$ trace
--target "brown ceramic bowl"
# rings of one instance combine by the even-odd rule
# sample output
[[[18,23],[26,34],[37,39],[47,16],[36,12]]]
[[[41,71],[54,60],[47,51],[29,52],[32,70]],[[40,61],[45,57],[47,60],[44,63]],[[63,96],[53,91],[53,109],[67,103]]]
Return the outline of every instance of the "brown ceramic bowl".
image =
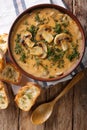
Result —
[[[30,8],[29,8],[26,10],[21,14],[17,17],[12,26],[10,30],[8,40],[8,44],[9,52],[11,59],[13,62],[21,72],[23,74],[24,74],[30,78],[37,80],[44,81],[56,81],[65,77],[68,75],[78,66],[82,59],[84,53],[85,47],[85,37],[83,29],[80,23],[76,17],[68,10],[64,8],[57,5],[49,4],[39,4],[41,5],[36,5]],[[80,57],[77,63],[73,66],[71,68],[68,72],[60,76],[53,78],[45,78],[37,77],[26,72],[18,65],[15,59],[15,57],[13,57],[11,47],[12,43],[11,42],[11,38],[12,32],[14,28],[17,23],[25,14],[30,13],[34,10],[37,9],[48,8],[46,7],[50,8],[54,8],[60,11],[60,12],[68,14],[77,24],[82,35],[83,43],[82,48],[82,52]]]

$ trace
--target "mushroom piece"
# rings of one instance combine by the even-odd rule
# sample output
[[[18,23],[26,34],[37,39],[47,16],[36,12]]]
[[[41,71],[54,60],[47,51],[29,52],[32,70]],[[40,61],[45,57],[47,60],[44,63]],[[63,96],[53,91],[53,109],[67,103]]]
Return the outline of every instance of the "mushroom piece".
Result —
[[[57,35],[56,35],[54,39],[54,43],[57,44],[59,44],[62,40],[71,41],[71,37],[67,34],[66,33],[62,33]]]
[[[61,46],[64,52],[65,51],[68,49],[68,43],[67,45],[66,41],[63,41],[61,44]]]
[[[63,72],[61,71],[59,72],[57,72],[56,75],[59,76],[63,75]]]
[[[42,40],[42,31],[44,30],[39,30],[36,35],[35,39],[38,41]]]
[[[42,34],[45,29],[45,27],[46,26],[42,25],[37,32],[35,39],[38,41],[42,40],[43,38],[42,39]]]
[[[39,41],[43,39],[47,40],[45,39],[47,39],[48,44],[49,43],[51,38],[53,41],[53,37],[50,33],[52,30],[51,26],[46,25],[42,25],[38,31],[37,32],[36,37],[35,37],[37,41]],[[46,38],[49,37],[48,39]],[[49,36],[46,36],[47,35]]]
[[[66,22],[70,22],[69,21],[71,18],[66,14],[65,14],[62,19],[62,21]]]
[[[24,35],[21,35],[21,41],[20,42],[24,44],[22,45],[26,45],[30,48],[32,48],[35,44],[35,43],[31,41],[32,35],[30,32],[27,31],[22,34]]]
[[[61,44],[62,48],[64,51],[68,49],[68,47],[67,42],[71,41],[71,37],[67,34],[66,33],[62,33],[57,35],[56,35],[54,39],[55,46],[56,45]]]
[[[24,31],[20,31],[24,33],[21,34],[21,39],[24,40],[27,38],[31,39],[32,38],[32,34],[28,31],[26,31],[22,30]]]
[[[43,59],[46,58],[47,54],[47,47],[45,43],[39,42],[38,44],[41,48],[42,46],[43,52],[43,54],[39,57]]]
[[[47,47],[45,43],[40,42],[36,44],[38,45],[30,49],[30,54],[38,56],[43,59],[46,58],[47,54]]]
[[[53,41],[53,37],[52,34],[46,31],[43,31],[42,36],[48,43],[51,43]]]
[[[32,55],[41,56],[43,54],[43,50],[42,47],[36,46],[31,49],[30,50],[30,54]]]
[[[32,38],[32,34],[28,31],[27,30],[24,34],[24,37],[27,38],[27,37],[31,39]]]
[[[25,43],[26,43],[28,47],[32,48],[35,44],[36,43],[32,42],[28,37],[25,39]]]

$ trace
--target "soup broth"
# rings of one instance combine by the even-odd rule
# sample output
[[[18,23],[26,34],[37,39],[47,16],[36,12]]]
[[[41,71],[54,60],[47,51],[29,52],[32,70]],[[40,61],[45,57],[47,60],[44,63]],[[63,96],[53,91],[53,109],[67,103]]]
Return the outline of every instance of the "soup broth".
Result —
[[[51,8],[45,8],[43,9],[39,9],[35,10],[31,13],[24,16],[16,25],[12,34],[12,37],[11,42],[12,46],[11,47],[13,56],[15,59],[18,65],[26,72],[37,77],[46,78],[52,78],[60,76],[68,72],[72,67],[73,69],[76,63],[77,63],[81,53],[82,49],[81,50],[82,44],[82,36],[80,31],[79,28],[76,23],[71,17],[66,14],[62,13],[59,11],[55,9]]]

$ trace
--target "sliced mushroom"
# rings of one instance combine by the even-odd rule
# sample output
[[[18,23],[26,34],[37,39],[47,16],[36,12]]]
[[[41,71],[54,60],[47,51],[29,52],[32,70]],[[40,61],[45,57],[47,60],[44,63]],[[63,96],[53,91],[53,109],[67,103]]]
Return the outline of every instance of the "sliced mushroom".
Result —
[[[54,19],[58,18],[59,20],[62,16],[63,18],[63,14],[59,12],[58,14],[58,11],[54,10],[56,11],[51,11],[53,12],[49,13],[49,17],[50,16]]]
[[[54,43],[57,44],[59,44],[62,40],[65,41],[63,40],[67,41],[71,41],[71,39],[70,35],[69,35],[65,33],[61,33],[61,34],[56,35],[54,39]]]
[[[24,31],[24,29],[21,34],[21,39],[24,40],[27,38],[31,39],[32,38],[32,34],[28,31]]]
[[[66,13],[62,19],[62,20],[66,22],[67,20],[68,22],[70,18]]]
[[[61,71],[59,72],[57,72],[56,75],[59,76],[63,75],[63,72]]]
[[[68,49],[68,45],[67,42],[63,41],[61,44],[63,51],[66,51]]]
[[[38,41],[42,40],[43,39],[42,36],[42,30],[41,30],[37,32],[35,39]]]
[[[51,43],[53,41],[53,37],[52,34],[46,31],[43,31],[42,36],[48,43]]]
[[[54,16],[55,14],[54,10],[53,12],[50,13],[49,16]]]
[[[30,50],[30,54],[32,55],[41,56],[43,54],[43,50],[42,47],[36,46],[31,49]]]
[[[47,47],[45,43],[39,42],[38,44],[41,48],[42,46],[43,52],[43,54],[39,57],[43,59],[46,58],[47,54]]]
[[[25,39],[25,43],[26,43],[28,47],[32,48],[35,44],[36,43],[32,42],[28,37]]]
[[[52,29],[51,26],[46,25],[42,25],[38,31],[37,32],[36,37],[35,37],[37,41],[39,41],[43,39],[47,39],[45,38],[44,37],[43,35],[45,34],[42,34],[46,32],[48,35],[50,31],[51,32]],[[51,38],[53,37],[51,36],[50,36]],[[47,36],[45,36],[45,37],[46,37]],[[53,40],[53,39],[52,38],[52,40]]]
[[[49,73],[49,71],[48,70],[44,70],[41,76],[46,77]]]
[[[43,38],[42,37],[42,33],[44,30],[44,26],[42,26],[37,32],[35,39],[38,41],[42,40]]]
[[[24,37],[27,38],[27,37],[31,39],[32,38],[32,34],[28,31],[27,30],[24,34]]]

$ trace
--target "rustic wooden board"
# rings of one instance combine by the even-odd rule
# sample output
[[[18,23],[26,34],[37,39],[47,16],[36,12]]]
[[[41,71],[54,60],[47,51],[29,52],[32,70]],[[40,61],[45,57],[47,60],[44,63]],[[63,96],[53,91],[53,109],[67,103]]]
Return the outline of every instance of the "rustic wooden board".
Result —
[[[86,70],[86,74],[84,79],[75,86],[77,86],[79,87],[75,87],[74,91],[74,95],[73,108],[73,130],[78,130],[76,129],[81,130],[87,130],[87,121],[86,123],[87,119],[87,72]],[[87,38],[87,5],[86,7],[87,3],[87,0],[73,0],[73,12],[77,17],[81,23],[84,29],[86,36],[86,40]]]
[[[74,96],[73,100],[74,98],[73,103],[73,130],[78,130],[76,129],[81,130],[87,130],[87,121],[86,123],[87,119],[87,70],[86,73],[85,78],[78,83],[74,89]]]

